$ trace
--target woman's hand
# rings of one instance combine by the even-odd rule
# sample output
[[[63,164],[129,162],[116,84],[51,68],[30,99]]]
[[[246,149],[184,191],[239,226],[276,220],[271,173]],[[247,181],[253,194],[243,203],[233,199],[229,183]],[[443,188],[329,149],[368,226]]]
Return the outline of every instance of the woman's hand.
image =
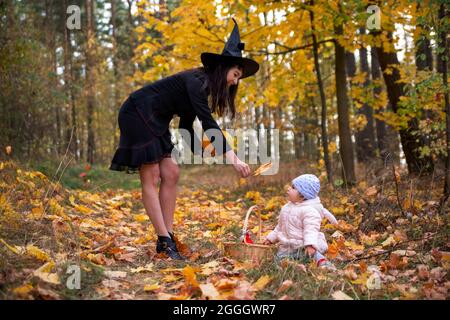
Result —
[[[305,250],[308,256],[312,257],[315,254],[316,250],[313,246],[307,246],[306,245]]]
[[[244,177],[244,178],[249,176],[251,172],[250,167],[244,162],[237,158],[236,159],[235,163],[233,163],[233,165],[237,172],[239,172],[242,177]]]
[[[251,171],[249,166],[244,162],[240,160],[234,152],[233,150],[229,150],[225,155],[227,160],[227,163],[231,163],[234,167],[239,173],[242,177],[247,177],[250,175]]]

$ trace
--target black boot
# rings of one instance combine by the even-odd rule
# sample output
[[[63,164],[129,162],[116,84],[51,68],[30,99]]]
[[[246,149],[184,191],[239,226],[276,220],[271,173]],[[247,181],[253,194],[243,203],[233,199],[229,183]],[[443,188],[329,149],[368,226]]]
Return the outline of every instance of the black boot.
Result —
[[[156,252],[159,253],[165,253],[171,258],[175,260],[184,260],[184,257],[181,256],[176,246],[175,241],[174,241],[169,237],[162,236],[158,236],[158,238],[156,246]]]
[[[175,237],[173,232],[168,232],[170,237],[173,241],[175,241]]]

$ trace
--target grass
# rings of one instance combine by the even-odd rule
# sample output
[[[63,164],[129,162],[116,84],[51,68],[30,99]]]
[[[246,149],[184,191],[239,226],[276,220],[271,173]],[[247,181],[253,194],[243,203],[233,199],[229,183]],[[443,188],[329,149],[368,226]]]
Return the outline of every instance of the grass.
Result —
[[[42,161],[38,163],[30,163],[28,166],[34,170],[40,171],[55,182],[59,179],[63,187],[71,189],[82,189],[91,192],[100,191],[104,191],[108,189],[118,189],[129,190],[139,188],[141,187],[139,176],[138,174],[128,174],[121,172],[111,170],[110,171],[106,165],[95,165],[91,166],[90,170],[86,170],[85,164],[69,164],[65,170],[63,165],[58,172],[59,163],[48,161]],[[83,172],[87,174],[84,178],[80,177]]]

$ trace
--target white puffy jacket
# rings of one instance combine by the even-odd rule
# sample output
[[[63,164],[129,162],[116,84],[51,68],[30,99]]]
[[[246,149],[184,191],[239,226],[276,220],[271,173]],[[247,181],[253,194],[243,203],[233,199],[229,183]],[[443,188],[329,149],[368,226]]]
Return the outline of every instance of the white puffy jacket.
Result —
[[[267,239],[273,243],[280,242],[279,253],[292,252],[301,247],[311,245],[321,253],[326,252],[328,248],[324,234],[320,230],[321,222],[323,218],[327,218],[331,224],[337,224],[335,217],[326,209],[322,206],[319,197],[298,203],[294,203],[290,201],[282,207],[279,216],[278,223],[275,229],[267,235]]]

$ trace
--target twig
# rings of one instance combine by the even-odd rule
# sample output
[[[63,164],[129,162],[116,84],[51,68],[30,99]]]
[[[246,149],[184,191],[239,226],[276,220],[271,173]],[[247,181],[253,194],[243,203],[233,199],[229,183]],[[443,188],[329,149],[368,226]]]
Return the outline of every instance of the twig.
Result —
[[[401,202],[400,198],[398,182],[395,173],[395,166],[393,160],[392,162],[392,166],[393,176],[396,188],[396,194],[398,205],[403,216],[405,216],[405,215]]]
[[[47,197],[51,197],[56,189],[57,183],[61,180],[63,173],[64,175],[65,170],[72,160],[73,156],[66,165],[63,170],[63,171],[59,177],[57,182],[55,184],[52,191],[49,196],[49,192],[51,188],[51,183],[50,185],[44,197],[43,203],[44,201],[44,204],[47,199]],[[61,161],[53,178],[57,177],[58,172],[68,153],[72,141],[74,130],[75,127],[72,127],[70,139],[68,144],[64,155],[62,160]],[[41,218],[44,216],[49,204],[47,203],[44,208]]]

